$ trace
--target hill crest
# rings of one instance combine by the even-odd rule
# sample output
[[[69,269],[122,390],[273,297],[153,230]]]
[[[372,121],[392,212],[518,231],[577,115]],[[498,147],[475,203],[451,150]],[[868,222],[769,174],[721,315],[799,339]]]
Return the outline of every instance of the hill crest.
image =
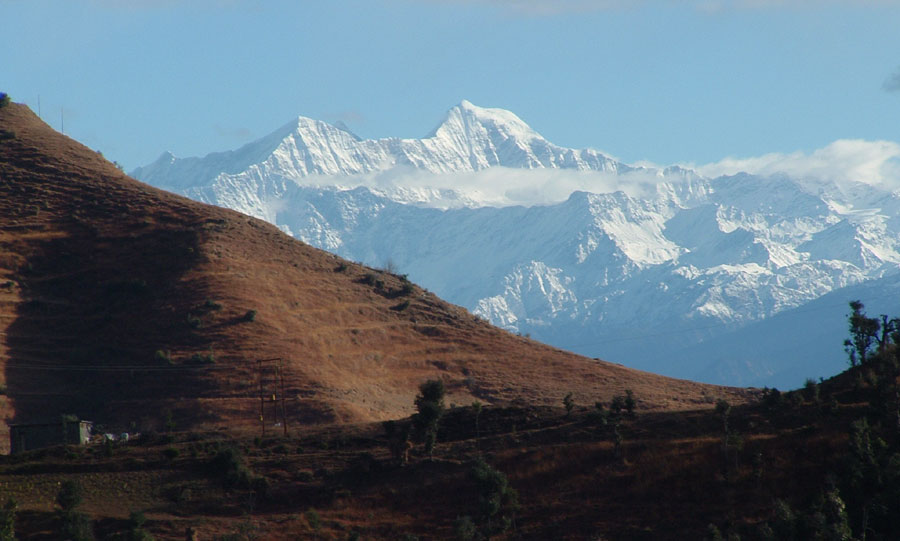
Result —
[[[557,406],[568,391],[585,404],[632,389],[644,409],[682,409],[702,406],[718,395],[740,402],[749,392],[675,380],[571,354],[503,331],[391,273],[348,262],[289,237],[270,224],[230,210],[204,205],[129,179],[97,153],[52,130],[24,106],[13,104],[0,110],[0,127],[6,135],[0,145],[0,354],[7,393],[2,415],[15,422],[73,413],[113,427],[157,428],[169,414],[181,427],[224,426],[237,430],[258,426],[260,402],[258,359],[283,359],[284,393],[276,383],[274,367],[262,370],[263,392],[283,395],[290,423],[341,423],[394,418],[410,414],[418,385],[429,377],[445,380],[451,403],[466,404],[476,399],[489,404],[519,402]]]

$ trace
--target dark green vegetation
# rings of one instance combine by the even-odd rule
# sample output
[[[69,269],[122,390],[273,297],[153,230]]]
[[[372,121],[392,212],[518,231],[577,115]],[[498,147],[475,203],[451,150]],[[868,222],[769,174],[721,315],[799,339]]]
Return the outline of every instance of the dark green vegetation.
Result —
[[[421,385],[420,394],[416,397],[415,402],[417,413],[413,418],[413,423],[420,438],[424,441],[425,451],[431,458],[437,441],[438,426],[445,409],[444,401],[445,389],[442,380],[429,380]]]
[[[15,523],[18,504],[13,498],[9,498],[0,509],[0,541],[13,541],[15,538]]]
[[[6,457],[0,468],[0,482],[17,500],[4,507],[0,529],[14,523],[19,539],[39,539],[43,530],[65,531],[73,539],[90,539],[92,534],[121,539],[180,538],[191,527],[204,538],[239,539],[712,539],[746,540],[793,539],[887,540],[900,538],[900,389],[900,353],[896,332],[883,332],[884,317],[873,327],[858,324],[866,319],[862,305],[854,302],[849,320],[851,334],[866,328],[879,337],[856,354],[849,370],[825,382],[808,381],[802,389],[785,393],[766,389],[756,404],[738,405],[712,399],[708,409],[691,412],[641,412],[641,397],[630,391],[589,409],[577,406],[569,395],[560,408],[535,407],[445,406],[446,388],[441,380],[428,380],[420,386],[412,418],[379,424],[312,429],[288,438],[236,438],[223,432],[148,434],[136,441],[103,446],[58,448]],[[46,486],[57,486],[55,512],[46,503]],[[410,434],[424,445],[408,444]]]
[[[92,541],[94,537],[92,521],[87,515],[77,510],[83,500],[83,490],[81,485],[78,481],[69,479],[62,482],[56,500],[59,510],[59,519],[61,523],[60,532],[63,538],[75,541]]]
[[[3,129],[0,129],[0,141],[15,139],[16,136],[14,132]],[[0,92],[0,109],[7,107],[11,102],[9,95],[3,92]],[[8,288],[12,285],[7,282],[3,286]]]
[[[844,341],[845,350],[848,354],[851,367],[859,365],[866,365],[874,353],[884,356],[886,347],[900,343],[900,319],[882,315],[877,318],[868,317],[863,311],[864,306],[859,300],[850,302],[851,313],[848,317],[850,337]],[[884,362],[883,358],[879,359],[876,364]]]
[[[809,433],[809,439],[820,438],[832,431],[827,425],[834,422],[842,429],[842,449],[832,457],[822,457],[817,482],[805,491],[775,500],[769,517],[752,528],[738,528],[733,522],[723,529],[710,525],[711,538],[722,538],[723,530],[729,534],[729,539],[833,539],[837,540],[900,539],[900,525],[896,521],[900,508],[900,337],[900,320],[882,314],[877,318],[868,318],[860,301],[852,301],[848,318],[850,337],[844,344],[849,356],[850,370],[820,385],[809,379],[803,389],[786,396],[775,390],[768,391],[763,403],[770,418],[787,413],[805,414],[807,423],[801,429]],[[729,450],[737,457],[742,441],[732,443],[733,437],[729,430],[730,406],[721,400],[715,409],[723,421],[723,453],[726,471],[730,465]]]

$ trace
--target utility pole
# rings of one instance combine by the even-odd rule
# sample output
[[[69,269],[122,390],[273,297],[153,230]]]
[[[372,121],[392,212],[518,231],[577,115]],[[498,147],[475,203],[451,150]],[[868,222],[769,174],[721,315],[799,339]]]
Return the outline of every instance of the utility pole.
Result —
[[[284,386],[284,368],[283,364],[281,360],[279,360],[279,373],[280,377],[281,397],[282,414],[283,434],[286,438],[288,436],[288,432],[286,410],[286,404],[285,402],[286,398]]]
[[[260,409],[260,420],[262,437],[265,437],[265,410],[266,394],[263,381],[263,363],[274,363],[275,374],[274,375],[274,384],[277,390],[279,383],[279,378],[281,388],[282,422],[284,435],[287,436],[287,427],[284,388],[283,370],[281,370],[282,358],[271,358],[267,359],[257,359],[257,366],[259,387]],[[277,422],[278,418],[278,407],[277,392],[271,393],[271,400],[273,404],[273,420]]]
[[[259,418],[261,425],[262,437],[266,436],[265,435],[264,404],[263,388],[262,369],[262,361],[257,359],[257,366],[259,386],[260,410]]]

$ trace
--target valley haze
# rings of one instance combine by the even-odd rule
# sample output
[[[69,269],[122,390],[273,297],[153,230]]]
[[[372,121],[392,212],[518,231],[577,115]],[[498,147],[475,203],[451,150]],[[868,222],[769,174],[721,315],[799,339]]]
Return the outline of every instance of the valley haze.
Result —
[[[596,150],[563,148],[548,141],[512,112],[463,101],[424,139],[362,139],[342,125],[299,117],[266,136],[235,150],[210,154],[202,158],[177,158],[169,153],[131,173],[135,178],[200,201],[230,208],[267,221],[300,240],[370,266],[392,266],[432,291],[501,327],[573,351],[672,376],[722,384],[797,387],[806,379],[831,376],[847,364],[840,345],[846,332],[847,301],[860,297],[874,313],[892,313],[900,280],[900,200],[897,189],[900,148],[895,143],[842,140],[809,154],[773,154],[750,160],[728,160],[704,166],[627,164]],[[768,322],[780,322],[776,333]]]

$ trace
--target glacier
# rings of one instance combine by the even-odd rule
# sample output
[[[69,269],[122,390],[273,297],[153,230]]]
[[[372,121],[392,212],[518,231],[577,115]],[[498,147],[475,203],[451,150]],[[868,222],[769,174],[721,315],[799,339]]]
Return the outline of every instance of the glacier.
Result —
[[[852,178],[814,179],[775,172],[763,175],[744,173],[710,177],[683,166],[628,165],[593,149],[568,149],[550,143],[510,111],[480,107],[463,100],[426,138],[363,140],[345,128],[301,116],[263,138],[235,150],[182,160],[169,153],[131,173],[137,179],[206,203],[228,207],[272,223],[299,240],[371,266],[391,265],[428,289],[503,328],[572,351],[664,374],[721,384],[796,387],[806,378],[827,377],[845,366],[841,332],[825,345],[817,334],[797,326],[789,356],[775,354],[790,325],[774,333],[768,322],[800,310],[823,297],[844,299],[831,313],[812,311],[812,317],[842,318],[856,291],[861,284],[889,280],[900,272],[900,193]]]

